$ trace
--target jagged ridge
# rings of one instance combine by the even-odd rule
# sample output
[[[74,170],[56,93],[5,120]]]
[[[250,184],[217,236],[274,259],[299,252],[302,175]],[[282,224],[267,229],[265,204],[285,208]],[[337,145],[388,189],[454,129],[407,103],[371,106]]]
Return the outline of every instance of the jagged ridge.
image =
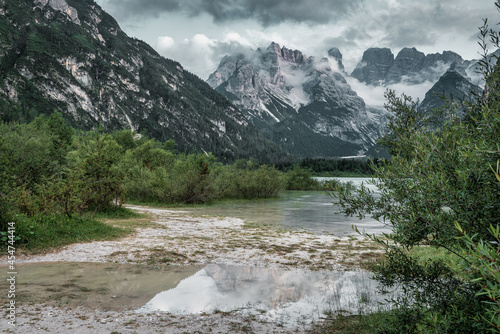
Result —
[[[330,49],[330,55],[336,63],[333,67],[328,58],[317,61],[313,57],[308,58],[302,52],[281,47],[273,42],[266,50],[259,49],[252,53],[232,55],[223,58],[217,70],[211,74],[207,82],[219,92],[228,98],[244,112],[248,118],[266,136],[290,152],[303,156],[336,156],[360,154],[374,143],[374,139],[378,136],[378,126],[368,115],[364,102],[350,87],[341,73],[342,65],[342,55],[338,49]]]

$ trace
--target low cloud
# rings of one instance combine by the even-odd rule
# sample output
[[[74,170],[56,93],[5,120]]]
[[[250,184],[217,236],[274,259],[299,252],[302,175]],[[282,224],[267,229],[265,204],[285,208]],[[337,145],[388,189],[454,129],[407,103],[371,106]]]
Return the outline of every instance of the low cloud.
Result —
[[[118,16],[125,19],[132,17],[156,17],[165,12],[181,12],[190,16],[195,16],[203,14],[209,14],[215,22],[221,23],[245,19],[254,19],[266,27],[284,22],[304,22],[315,24],[331,22],[340,17],[353,14],[362,4],[364,0],[353,0],[349,1],[339,0],[291,0],[287,1],[275,0],[192,0],[188,1],[174,0],[102,0]]]
[[[224,40],[220,41],[210,38],[203,34],[196,34],[191,38],[180,41],[175,41],[171,36],[162,36],[158,37],[156,45],[156,50],[164,57],[179,61],[189,71],[195,73],[203,79],[206,80],[211,73],[216,69],[221,59],[226,55],[245,52],[245,50],[250,51],[250,46],[248,41],[237,33],[229,32]]]
[[[384,95],[387,90],[394,90],[397,95],[405,94],[411,97],[416,101],[418,98],[421,102],[427,93],[431,89],[435,82],[426,81],[420,84],[414,85],[409,85],[405,83],[400,83],[383,86],[373,86],[363,83],[352,77],[345,78],[351,87],[365,102],[367,106],[373,107],[382,108],[386,102]]]

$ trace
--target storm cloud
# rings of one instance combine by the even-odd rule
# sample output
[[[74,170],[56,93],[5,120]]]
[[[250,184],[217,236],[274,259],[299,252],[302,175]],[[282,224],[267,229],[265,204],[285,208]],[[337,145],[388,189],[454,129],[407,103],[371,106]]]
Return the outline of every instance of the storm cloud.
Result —
[[[166,12],[180,12],[192,17],[204,14],[210,15],[215,23],[222,23],[245,19],[252,19],[260,23],[264,26],[269,26],[286,22],[300,22],[318,24],[331,22],[338,18],[353,14],[362,6],[363,0],[352,0],[348,1],[342,0],[291,0],[285,1],[277,0],[153,0],[105,0],[107,5],[119,18],[126,19],[133,17],[156,17]]]
[[[336,46],[342,53],[346,71],[351,72],[360,60],[364,51],[371,47],[386,47],[391,49],[395,55],[404,47],[414,47],[425,53],[434,53],[452,49],[466,59],[478,58],[477,34],[484,18],[489,18],[490,22],[497,22],[494,0],[424,0],[420,1],[408,0],[244,0],[96,0],[106,11],[116,18],[126,33],[147,42],[164,56],[178,61],[204,79],[213,71],[223,56],[244,48],[266,47],[273,41],[290,49],[298,49],[310,56],[321,58],[326,56],[329,49]],[[489,26],[496,28],[493,23]]]

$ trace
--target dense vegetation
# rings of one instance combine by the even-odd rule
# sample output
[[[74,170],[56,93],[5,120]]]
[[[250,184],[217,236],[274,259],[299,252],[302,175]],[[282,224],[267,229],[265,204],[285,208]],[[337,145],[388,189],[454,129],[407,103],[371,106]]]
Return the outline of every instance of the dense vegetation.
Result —
[[[317,159],[311,158],[306,158],[299,163],[301,167],[311,170],[314,175],[323,176],[367,176],[373,174],[372,164],[378,165],[378,159],[371,160],[364,158],[358,158],[328,159],[322,158]]]
[[[486,86],[485,93],[474,100],[456,104],[446,103],[441,109],[429,114],[420,109],[417,102],[405,95],[399,97],[389,90],[386,96],[388,101],[386,107],[391,112],[386,133],[380,142],[392,155],[391,163],[383,161],[373,166],[375,174],[372,183],[379,187],[381,194],[376,194],[364,187],[356,191],[337,185],[337,195],[347,215],[372,215],[376,220],[392,225],[392,233],[385,239],[372,237],[386,247],[385,261],[375,268],[376,277],[384,291],[400,289],[400,296],[394,300],[394,309],[381,315],[385,319],[368,328],[368,333],[477,333],[500,332],[500,250],[499,246],[500,202],[500,65],[496,65],[497,59],[486,57],[488,36],[498,48],[499,36],[497,32],[489,30],[486,21],[481,30],[484,57],[482,64]],[[436,257],[422,258],[416,250],[429,249],[431,254],[443,248],[450,254],[445,260]]]
[[[177,153],[174,140],[162,142],[135,133],[129,130],[121,130],[106,134],[101,131],[78,131],[67,125],[61,114],[57,112],[48,117],[40,116],[30,123],[0,123],[0,199],[1,225],[0,230],[3,240],[7,240],[8,223],[15,220],[17,242],[34,247],[43,234],[44,227],[51,222],[64,234],[72,234],[72,226],[100,226],[102,233],[120,235],[120,231],[105,231],[109,227],[92,220],[88,213],[117,210],[125,200],[137,202],[179,204],[205,203],[224,198],[263,198],[276,197],[282,189],[318,189],[320,184],[310,178],[308,171],[297,165],[284,173],[269,165],[261,165],[253,161],[239,160],[232,164],[224,164],[216,160],[211,153]],[[77,232],[90,237],[92,233]]]

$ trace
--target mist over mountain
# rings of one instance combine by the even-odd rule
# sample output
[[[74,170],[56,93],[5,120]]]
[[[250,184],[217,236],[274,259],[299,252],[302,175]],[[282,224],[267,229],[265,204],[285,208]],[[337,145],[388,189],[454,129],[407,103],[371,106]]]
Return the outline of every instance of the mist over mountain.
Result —
[[[327,57],[319,60],[307,56],[301,51],[288,49],[273,42],[269,47],[225,56],[221,61],[217,70],[211,74],[207,82],[239,108],[261,133],[288,151],[301,156],[351,156],[363,154],[371,148],[380,135],[385,123],[384,93],[388,88],[411,95],[416,92],[422,107],[430,110],[442,105],[441,95],[455,99],[463,99],[481,91],[471,78],[477,70],[477,62],[465,60],[455,52],[447,51],[427,55],[414,48],[404,48],[395,56],[389,48],[371,48],[365,51],[362,59],[350,75],[344,71],[342,52],[337,48],[330,48]]]
[[[443,53],[425,54],[414,48],[404,48],[395,56],[389,48],[370,48],[364,52],[363,57],[351,74],[351,79],[357,79],[356,87],[380,92],[383,89],[395,89],[408,95],[412,96],[412,93],[418,93],[412,97],[421,99],[420,107],[429,110],[443,106],[443,97],[456,101],[469,98],[476,94],[481,94],[480,81],[480,67],[477,60],[465,60],[455,52],[445,50]]]
[[[402,82],[411,85],[419,84],[425,81],[436,82],[454,62],[460,64],[464,62],[461,56],[454,52],[450,51],[426,55],[415,48],[403,48],[395,57],[390,49],[386,48],[370,48],[364,52],[361,62],[356,67],[351,74],[351,76],[370,85],[382,85],[398,83]]]
[[[201,79],[185,70],[180,63],[162,57],[152,48],[142,41],[128,37],[120,28],[116,21],[91,0],[0,0],[0,115],[3,120],[29,121],[40,114],[49,114],[58,109],[74,127],[85,129],[95,129],[100,126],[107,130],[126,128],[144,133],[159,140],[175,139],[179,151],[205,150],[228,160],[253,157],[266,161],[286,156],[284,152],[257,132],[240,111],[212,89]]]
[[[420,105],[423,108],[430,111],[442,107],[445,103],[443,99],[454,100],[458,101],[469,98],[474,94],[478,95],[482,94],[482,89],[477,85],[473,84],[461,67],[456,64],[452,64],[449,69],[445,72],[426,94]]]
[[[374,144],[374,139],[378,137],[380,125],[377,116],[367,109],[364,102],[350,87],[343,75],[342,56],[338,49],[330,49],[329,57],[318,60],[307,56],[299,50],[292,50],[273,42],[265,49],[258,49],[251,53],[241,53],[224,57],[216,71],[212,73],[207,81],[210,85],[236,105],[263,134],[289,152],[301,156],[326,156],[359,155]]]

